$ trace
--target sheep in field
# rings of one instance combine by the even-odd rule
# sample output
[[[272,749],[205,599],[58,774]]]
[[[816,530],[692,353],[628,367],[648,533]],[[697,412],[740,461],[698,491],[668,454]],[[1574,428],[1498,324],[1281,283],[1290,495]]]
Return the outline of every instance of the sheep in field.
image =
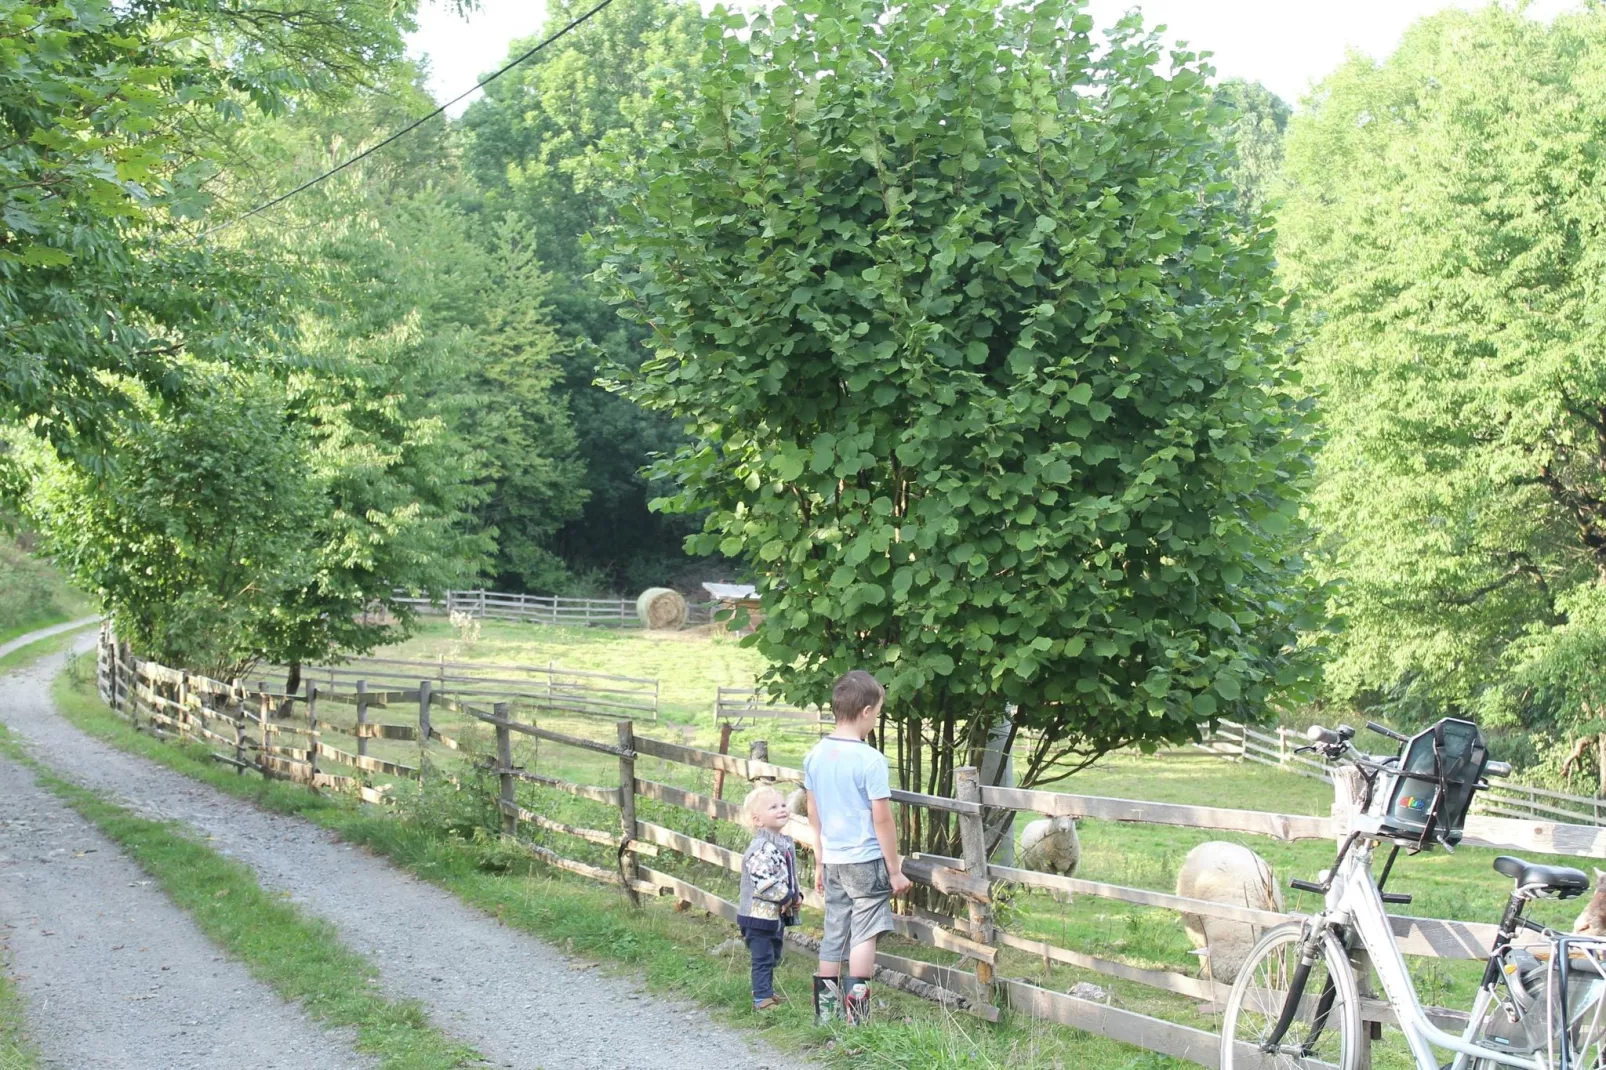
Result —
[[[1573,932],[1594,936],[1606,936],[1606,871],[1594,868],[1597,884],[1592,897],[1575,921]]]
[[[1277,912],[1284,909],[1281,894],[1269,865],[1256,853],[1243,845],[1211,840],[1194,847],[1184,859],[1175,885],[1178,896]],[[1182,925],[1203,961],[1204,977],[1231,984],[1263,930],[1251,924],[1184,913]]]
[[[1074,875],[1080,861],[1081,848],[1074,819],[1062,816],[1035,820],[1027,824],[1022,831],[1017,856],[1019,867],[1068,876]],[[1070,899],[1069,893],[1056,890],[1053,894],[1056,900],[1067,903]]]

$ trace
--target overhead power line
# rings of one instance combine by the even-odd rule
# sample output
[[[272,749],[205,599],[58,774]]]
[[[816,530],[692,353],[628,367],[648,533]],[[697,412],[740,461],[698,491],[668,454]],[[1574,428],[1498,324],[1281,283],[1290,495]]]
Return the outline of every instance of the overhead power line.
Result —
[[[425,123],[439,116],[449,108],[528,60],[590,19],[611,4],[614,0],[602,0],[600,2],[528,50],[513,59],[471,87],[379,142],[287,192],[201,233],[194,240],[199,241],[271,209],[315,186],[402,138]]]

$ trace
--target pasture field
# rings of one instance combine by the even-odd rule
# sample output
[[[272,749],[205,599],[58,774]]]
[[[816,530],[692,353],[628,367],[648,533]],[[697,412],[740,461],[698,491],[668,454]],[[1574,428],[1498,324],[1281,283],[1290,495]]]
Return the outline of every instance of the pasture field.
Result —
[[[494,662],[547,663],[634,675],[659,675],[675,701],[660,724],[637,723],[637,733],[710,748],[717,738],[708,716],[716,686],[747,685],[758,667],[752,654],[730,640],[684,633],[666,639],[640,633],[521,625],[487,626],[477,644],[458,643],[448,625],[430,622],[420,636],[386,654]],[[1326,814],[1332,789],[1322,782],[1258,765],[1230,763],[1208,755],[1151,757],[1123,753],[1045,787],[1053,790],[1164,802],[1197,803],[1300,814]],[[1314,910],[1315,896],[1285,889],[1289,877],[1313,878],[1333,860],[1333,846],[1321,841],[1288,843],[1247,835],[1087,820],[1079,823],[1083,854],[1079,877],[1167,892],[1174,890],[1177,871],[1190,848],[1212,839],[1241,843],[1260,853],[1273,867],[1289,910]],[[1199,966],[1175,913],[1081,895],[1064,904],[1045,893],[1006,889],[998,918],[1011,931],[1136,966],[1198,972]],[[1494,922],[1511,884],[1491,870],[1494,850],[1463,848],[1453,855],[1440,851],[1399,860],[1389,890],[1412,893],[1414,903],[1394,910],[1419,916]],[[999,971],[1065,991],[1081,980],[1097,983],[1122,1007],[1214,1030],[1219,1018],[1190,999],[1006,949]],[[618,781],[613,759],[550,743],[516,740],[516,762],[534,771],[582,783],[610,785]],[[1412,958],[1411,966],[1424,1002],[1462,1010],[1471,1003],[1480,969],[1476,963]],[[773,722],[738,730],[730,751],[745,756],[750,739],[767,738],[771,762],[796,767],[819,733],[811,727]],[[603,828],[615,818],[606,807],[536,786],[522,785],[522,805],[573,824]],[[742,829],[642,799],[640,816],[740,851],[747,840]],[[637,776],[709,793],[713,773],[655,759],[638,759]],[[734,878],[718,868],[689,860],[680,864],[687,878],[720,895],[734,896]],[[433,720],[443,731],[458,733],[471,753],[491,750],[489,727],[461,723],[438,711]],[[610,740],[613,725],[601,718],[543,718],[543,727]],[[570,856],[606,866],[605,852],[557,834],[546,834],[548,847]],[[1568,928],[1580,904],[1540,903],[1531,916]],[[1376,1055],[1381,1067],[1409,1066],[1396,1031],[1389,1029]],[[895,938],[885,948],[908,957],[945,961],[951,956]],[[738,800],[747,786],[733,778],[725,787],[725,797]],[[410,744],[386,744],[405,762]],[[407,809],[411,785],[397,785]],[[806,927],[820,924],[805,914]]]

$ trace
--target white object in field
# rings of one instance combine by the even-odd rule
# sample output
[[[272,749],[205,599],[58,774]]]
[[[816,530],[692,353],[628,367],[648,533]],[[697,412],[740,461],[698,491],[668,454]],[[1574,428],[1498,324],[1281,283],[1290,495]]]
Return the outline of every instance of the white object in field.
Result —
[[[1270,866],[1257,853],[1242,845],[1220,841],[1208,841],[1193,848],[1185,858],[1176,881],[1176,894],[1180,896],[1281,913],[1284,904]],[[1263,930],[1248,923],[1184,913],[1182,920],[1186,933],[1202,959],[1204,977],[1231,984]]]
[[[1073,876],[1080,862],[1081,848],[1074,818],[1062,817],[1042,818],[1028,823],[1022,830],[1017,858],[1019,867],[1068,876]],[[1050,893],[1060,902],[1069,902],[1071,893],[1055,890]]]
[[[650,630],[668,630],[681,628],[687,620],[687,605],[683,596],[678,592],[668,588],[655,587],[644,590],[637,600],[637,613],[643,624]]]
[[[1597,881],[1596,887],[1592,897],[1575,921],[1574,932],[1595,936],[1606,936],[1606,872],[1596,867],[1594,871]]]
[[[756,585],[748,584],[733,584],[705,582],[702,585],[712,598],[718,601],[732,602],[757,599]]]
[[[798,787],[787,796],[786,801],[788,809],[793,816],[807,818],[807,794],[804,788]]]

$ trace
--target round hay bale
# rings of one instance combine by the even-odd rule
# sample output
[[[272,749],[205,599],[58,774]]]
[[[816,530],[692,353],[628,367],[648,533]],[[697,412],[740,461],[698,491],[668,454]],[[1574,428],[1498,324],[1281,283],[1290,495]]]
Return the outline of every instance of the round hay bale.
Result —
[[[647,628],[653,630],[663,630],[678,629],[686,623],[688,612],[687,603],[680,593],[669,588],[655,587],[644,590],[637,600],[637,612],[640,619]]]

